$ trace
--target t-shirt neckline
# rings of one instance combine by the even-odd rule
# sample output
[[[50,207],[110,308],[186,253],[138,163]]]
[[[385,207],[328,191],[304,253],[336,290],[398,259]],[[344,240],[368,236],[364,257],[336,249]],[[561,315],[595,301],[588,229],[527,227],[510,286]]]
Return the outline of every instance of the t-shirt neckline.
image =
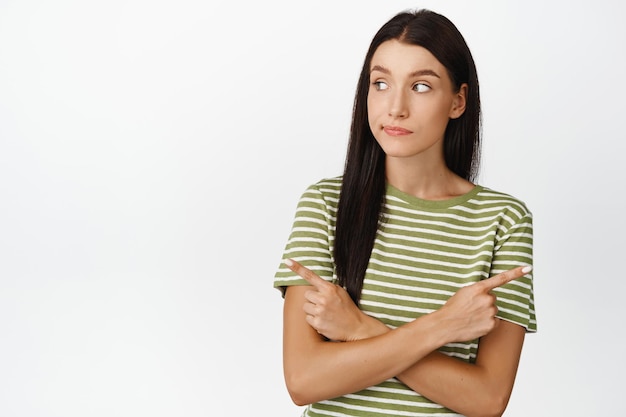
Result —
[[[441,200],[428,200],[419,198],[404,192],[387,183],[386,187],[387,195],[395,197],[405,202],[410,205],[423,208],[434,209],[444,209],[463,204],[475,196],[485,188],[477,184],[467,193],[453,198]]]

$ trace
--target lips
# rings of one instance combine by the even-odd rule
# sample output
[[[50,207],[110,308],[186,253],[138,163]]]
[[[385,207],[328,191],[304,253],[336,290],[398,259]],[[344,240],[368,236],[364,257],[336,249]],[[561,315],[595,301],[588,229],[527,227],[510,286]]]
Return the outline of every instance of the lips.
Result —
[[[393,136],[400,136],[407,135],[413,133],[412,131],[396,126],[383,126],[383,129],[386,134]]]

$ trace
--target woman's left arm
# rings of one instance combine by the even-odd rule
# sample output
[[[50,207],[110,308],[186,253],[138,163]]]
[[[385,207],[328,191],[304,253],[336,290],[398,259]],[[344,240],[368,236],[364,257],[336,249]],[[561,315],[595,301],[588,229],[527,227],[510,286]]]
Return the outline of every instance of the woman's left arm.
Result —
[[[523,327],[500,319],[495,329],[480,339],[479,348],[475,364],[470,364],[436,351],[424,358],[396,377],[417,392],[435,402],[469,417],[501,416],[506,408],[513,388],[526,331]]]

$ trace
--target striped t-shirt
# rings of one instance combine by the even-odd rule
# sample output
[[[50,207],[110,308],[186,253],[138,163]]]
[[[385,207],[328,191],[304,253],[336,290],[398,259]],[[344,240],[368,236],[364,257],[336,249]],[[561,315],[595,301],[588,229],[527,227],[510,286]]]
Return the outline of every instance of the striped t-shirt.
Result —
[[[360,308],[393,329],[440,308],[461,287],[522,265],[532,265],[532,215],[523,203],[512,196],[479,186],[463,196],[441,201],[422,200],[388,185],[381,220],[364,280]],[[333,251],[337,207],[342,177],[323,180],[309,187],[299,201],[291,234],[285,249],[284,258],[293,258],[325,279],[334,282],[338,281],[334,272]],[[420,395],[393,377],[363,391],[310,405],[305,411],[304,416],[387,416],[391,415],[414,416],[454,416],[458,415]],[[497,297],[498,317],[522,326],[529,332],[536,332],[532,276],[529,274],[492,291]],[[443,353],[468,362],[475,362],[479,340],[449,344],[439,349]],[[284,291],[285,286],[307,284],[282,263],[275,275],[274,286]]]

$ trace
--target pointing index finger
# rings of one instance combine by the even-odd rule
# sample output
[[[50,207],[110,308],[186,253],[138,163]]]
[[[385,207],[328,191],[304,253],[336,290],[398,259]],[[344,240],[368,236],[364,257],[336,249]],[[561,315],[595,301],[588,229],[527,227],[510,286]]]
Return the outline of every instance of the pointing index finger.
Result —
[[[320,277],[312,271],[292,259],[285,259],[284,262],[286,266],[305,280],[314,287],[319,288],[330,284],[325,280]]]
[[[532,270],[532,266],[526,266],[522,267],[519,267],[499,274],[484,280],[480,282],[481,287],[489,291],[500,286],[504,285],[513,280],[521,277],[528,273]]]

